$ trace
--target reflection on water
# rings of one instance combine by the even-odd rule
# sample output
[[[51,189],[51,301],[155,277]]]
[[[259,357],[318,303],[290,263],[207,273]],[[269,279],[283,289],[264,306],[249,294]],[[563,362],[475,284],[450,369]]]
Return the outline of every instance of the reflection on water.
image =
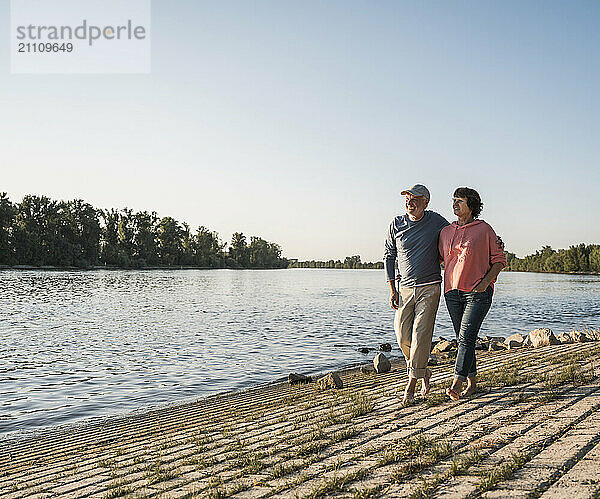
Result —
[[[276,271],[106,271],[78,272],[0,271],[0,434],[108,415],[245,387],[277,379],[293,371],[309,373],[371,360],[372,355],[359,354],[357,347],[396,342],[383,271],[313,270],[292,269]],[[515,273],[502,273],[496,287],[494,302],[481,334],[507,335],[547,326],[558,332],[576,327],[600,327],[600,277]],[[436,335],[453,336],[443,299],[436,323]]]

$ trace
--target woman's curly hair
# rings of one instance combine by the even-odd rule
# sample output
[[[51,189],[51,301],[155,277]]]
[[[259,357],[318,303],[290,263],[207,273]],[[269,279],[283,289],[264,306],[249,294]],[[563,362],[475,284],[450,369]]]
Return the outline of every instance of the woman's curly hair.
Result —
[[[473,218],[478,218],[483,208],[483,204],[480,197],[479,193],[475,190],[467,187],[460,187],[455,190],[453,197],[466,198],[468,206],[472,213]]]

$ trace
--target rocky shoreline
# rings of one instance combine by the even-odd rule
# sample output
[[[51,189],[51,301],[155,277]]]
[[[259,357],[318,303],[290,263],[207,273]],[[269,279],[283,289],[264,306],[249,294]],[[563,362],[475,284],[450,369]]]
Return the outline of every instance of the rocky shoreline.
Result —
[[[550,328],[539,328],[531,331],[526,337],[518,332],[506,338],[497,336],[486,336],[482,339],[477,338],[476,345],[476,350],[490,352],[495,351],[512,350],[522,348],[537,348],[554,345],[578,343],[586,343],[600,340],[600,330],[573,330],[569,333],[564,332],[556,336]],[[443,362],[453,360],[456,356],[458,347],[456,339],[448,340],[441,336],[432,342],[431,351],[428,366],[436,366]],[[306,384],[316,381],[322,389],[332,388],[343,389],[343,383],[337,372],[333,371],[315,380],[311,376],[295,373],[288,374],[288,381],[290,385]],[[375,356],[372,363],[372,367],[368,365],[361,366],[360,371],[364,373],[371,373],[383,374],[391,371],[391,361],[381,352],[388,352],[393,349],[389,343],[379,345],[379,352]],[[361,347],[357,350],[366,354],[375,349],[367,347]]]
[[[344,387],[332,389],[313,382],[291,386],[286,382],[104,422],[98,425],[42,434],[27,440],[9,441],[0,450],[0,498],[7,499],[26,497],[90,497],[107,499],[121,497],[204,497],[208,498],[329,497],[596,497],[600,492],[600,381],[597,368],[600,357],[600,343],[588,342],[482,351],[478,355],[481,391],[475,397],[452,403],[443,392],[451,378],[452,359],[440,356],[438,366],[432,366],[432,392],[412,407],[402,407],[396,392],[407,381],[403,363],[391,361],[391,371],[381,374],[352,369],[336,373]]]

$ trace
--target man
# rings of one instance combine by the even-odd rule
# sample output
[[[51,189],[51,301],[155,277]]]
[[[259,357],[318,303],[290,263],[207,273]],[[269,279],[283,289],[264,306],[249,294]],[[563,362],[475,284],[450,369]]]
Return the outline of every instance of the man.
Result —
[[[414,400],[414,393],[418,378],[422,380],[422,395],[428,394],[431,372],[427,367],[430,351],[435,320],[441,293],[441,277],[438,250],[438,239],[441,229],[449,224],[445,218],[433,211],[426,211],[430,198],[429,190],[423,185],[418,184],[400,193],[405,196],[406,215],[397,216],[390,225],[385,243],[384,264],[390,291],[390,306],[396,310],[394,326],[399,345],[406,359],[409,379],[404,392],[403,405],[410,405]],[[395,274],[396,258],[398,262],[398,278]],[[397,290],[395,280],[399,281]]]

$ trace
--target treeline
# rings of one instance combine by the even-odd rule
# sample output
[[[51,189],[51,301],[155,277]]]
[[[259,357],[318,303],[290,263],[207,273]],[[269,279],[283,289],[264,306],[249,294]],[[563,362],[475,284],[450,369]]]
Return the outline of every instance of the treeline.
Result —
[[[361,258],[358,254],[354,256],[350,256],[345,258],[344,262],[339,260],[317,261],[313,260],[309,261],[303,261],[291,260],[289,266],[291,268],[314,268],[337,269],[383,269],[383,262],[361,262]]]
[[[220,240],[217,233],[202,226],[193,232],[188,224],[179,222],[171,217],[160,217],[154,212],[134,212],[129,208],[101,210],[81,200],[65,201],[56,201],[44,196],[26,195],[20,204],[11,202],[5,193],[0,193],[0,265],[75,267],[85,268],[102,265],[126,268],[185,266],[215,268],[287,268],[288,260],[281,257],[281,246],[252,235],[249,243],[243,233],[235,233],[229,246]]]
[[[512,253],[506,253],[507,261],[507,265],[506,270],[517,271],[544,272],[556,273],[567,272],[600,272],[600,245],[596,245],[592,244],[588,245],[582,243],[578,245],[571,246],[567,249],[554,250],[549,246],[544,246],[534,254],[522,258],[518,258]]]

